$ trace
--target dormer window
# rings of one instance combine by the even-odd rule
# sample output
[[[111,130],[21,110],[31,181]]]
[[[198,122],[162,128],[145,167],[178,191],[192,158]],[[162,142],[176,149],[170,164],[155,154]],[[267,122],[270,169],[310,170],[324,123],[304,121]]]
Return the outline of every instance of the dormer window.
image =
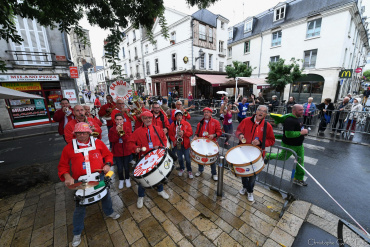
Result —
[[[278,8],[277,7],[274,11],[274,21],[277,21],[285,18],[286,9],[286,5],[282,6]]]
[[[253,18],[252,20],[246,21],[245,20],[244,27],[244,32],[248,32],[252,31]]]
[[[230,29],[228,33],[229,33],[228,39],[231,40],[233,39],[233,29]]]

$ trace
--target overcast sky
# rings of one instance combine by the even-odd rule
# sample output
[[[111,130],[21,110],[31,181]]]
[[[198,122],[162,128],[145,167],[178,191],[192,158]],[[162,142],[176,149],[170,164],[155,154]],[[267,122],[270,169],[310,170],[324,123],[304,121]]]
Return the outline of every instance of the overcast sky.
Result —
[[[220,14],[230,20],[229,26],[234,25],[242,21],[247,17],[256,15],[264,11],[277,5],[281,0],[220,0],[207,9],[216,14]],[[103,45],[103,41],[107,36],[109,32],[98,27],[93,27],[88,23],[87,19],[83,19],[80,23],[83,28],[90,30],[90,36],[93,54],[96,60],[96,65],[100,66],[102,65]],[[164,5],[171,8],[175,9],[186,14],[192,14],[199,9],[196,7],[190,7],[186,4],[185,0],[164,0]],[[370,0],[363,0],[363,3],[366,4],[366,13],[370,13]]]

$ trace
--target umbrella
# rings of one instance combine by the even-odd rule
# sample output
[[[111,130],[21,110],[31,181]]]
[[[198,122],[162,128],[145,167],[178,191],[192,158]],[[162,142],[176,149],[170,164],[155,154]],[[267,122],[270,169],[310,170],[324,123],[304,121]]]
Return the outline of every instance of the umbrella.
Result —
[[[43,99],[43,97],[36,95],[23,92],[15,90],[0,86],[0,99],[25,99],[36,98]]]
[[[228,95],[229,94],[225,91],[218,91],[215,93],[220,94],[224,94]]]

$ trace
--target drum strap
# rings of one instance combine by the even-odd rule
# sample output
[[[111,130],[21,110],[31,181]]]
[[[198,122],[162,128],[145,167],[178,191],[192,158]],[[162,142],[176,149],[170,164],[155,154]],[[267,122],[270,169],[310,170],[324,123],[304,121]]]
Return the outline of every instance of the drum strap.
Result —
[[[163,148],[167,148],[166,147],[160,137],[154,125],[153,128],[155,131],[155,132],[159,139],[163,147]]]
[[[263,134],[262,144],[261,148],[263,152],[265,149],[265,145],[266,137],[267,129],[266,131],[267,127],[267,123],[265,119],[264,121]]]
[[[163,146],[163,148],[165,148],[166,149],[173,160],[175,163],[177,160],[177,156],[171,151],[173,150],[168,149],[164,144],[159,135],[154,125],[153,128],[155,130],[156,134],[158,137],[160,141]]]

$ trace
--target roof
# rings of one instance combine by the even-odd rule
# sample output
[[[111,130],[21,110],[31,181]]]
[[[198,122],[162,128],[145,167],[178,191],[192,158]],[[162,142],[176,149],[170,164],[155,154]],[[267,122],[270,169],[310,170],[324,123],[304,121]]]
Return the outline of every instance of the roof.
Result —
[[[195,76],[200,78],[208,82],[213,86],[211,87],[217,87],[222,85],[223,84],[227,83],[230,79],[225,77],[227,77],[226,75],[222,75],[204,74],[195,74]]]
[[[241,40],[255,35],[274,28],[278,28],[281,24],[291,22],[307,17],[316,15],[321,13],[321,12],[347,4],[356,2],[356,0],[294,0],[296,1],[287,2],[287,7],[285,19],[279,21],[273,22],[274,8],[270,9],[254,17],[253,27],[251,32],[244,33],[244,21],[238,24],[233,27],[233,39],[228,41],[228,44],[232,44]]]
[[[215,14],[206,9],[201,9],[199,10],[193,14],[192,15],[193,18],[198,20],[204,23],[214,27],[217,27],[217,18],[220,16]]]

